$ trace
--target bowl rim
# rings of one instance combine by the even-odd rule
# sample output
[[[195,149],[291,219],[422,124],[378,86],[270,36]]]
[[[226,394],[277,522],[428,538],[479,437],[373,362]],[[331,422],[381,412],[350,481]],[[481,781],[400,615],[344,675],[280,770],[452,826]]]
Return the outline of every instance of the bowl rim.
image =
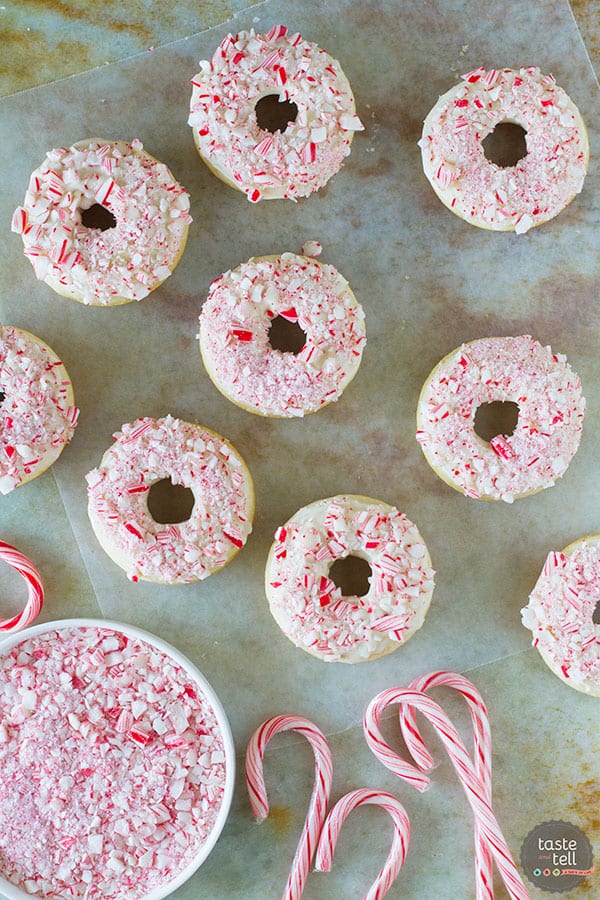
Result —
[[[225,781],[221,805],[211,832],[194,857],[176,876],[148,893],[141,896],[139,900],[163,900],[190,878],[207,858],[217,842],[229,815],[234,793],[236,754],[231,728],[224,709],[214,689],[205,676],[191,660],[170,643],[142,628],[115,620],[87,617],[73,617],[40,623],[4,636],[0,640],[0,656],[4,654],[21,642],[49,631],[84,628],[97,628],[120,632],[127,636],[147,642],[171,658],[180,666],[185,669],[200,686],[204,695],[212,707],[222,736],[225,758]],[[4,895],[8,900],[29,900],[37,895],[32,895],[8,880],[0,873],[0,895]]]

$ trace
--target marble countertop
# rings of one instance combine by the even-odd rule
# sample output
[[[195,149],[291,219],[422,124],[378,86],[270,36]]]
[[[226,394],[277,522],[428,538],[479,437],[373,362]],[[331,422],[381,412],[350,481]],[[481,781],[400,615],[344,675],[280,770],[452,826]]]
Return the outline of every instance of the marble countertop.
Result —
[[[260,827],[253,822],[243,782],[243,755],[249,735],[268,715],[291,713],[308,716],[328,735],[335,760],[333,800],[354,787],[389,789],[405,804],[413,825],[410,854],[389,897],[452,900],[474,897],[471,811],[439,743],[431,742],[438,765],[431,790],[422,795],[392,777],[370,754],[362,737],[361,716],[373,695],[436,668],[465,672],[489,706],[494,746],[494,808],[515,859],[526,835],[539,823],[560,818],[583,828],[600,859],[600,701],[572,691],[549,673],[519,619],[548,551],[600,530],[598,460],[600,425],[600,274],[598,142],[598,2],[539,0],[534,5],[476,0],[326,0],[314,5],[298,0],[155,3],[5,2],[0,7],[0,103],[4,166],[0,239],[0,320],[42,336],[61,356],[73,380],[81,417],[73,441],[48,473],[0,499],[0,535],[35,560],[47,589],[41,620],[92,615],[138,625],[174,644],[202,670],[224,703],[236,741],[239,771],[232,813],[213,853],[193,878],[171,896],[186,900],[260,900],[281,896],[312,785],[312,759],[306,743],[289,735],[275,739],[265,759],[272,814]],[[253,205],[217,180],[198,160],[188,125],[189,80],[229,30],[266,30],[281,21],[340,60],[353,88],[366,131],[356,136],[346,165],[324,190],[297,204],[282,201]],[[144,301],[108,310],[82,307],[37,282],[9,222],[46,150],[93,136],[142,140],[149,153],[166,163],[191,194],[194,221],[184,257],[167,283]],[[323,663],[292,647],[269,614],[262,583],[266,558],[275,528],[310,501],[346,491],[377,497],[400,508],[417,524],[429,547],[437,574],[432,606],[422,629],[408,644],[382,660],[357,666]],[[461,342],[492,335],[527,333],[565,355],[582,380],[588,407],[581,447],[557,486],[511,505],[478,503],[450,490],[428,467],[414,438],[416,397],[433,364]],[[338,402],[301,421],[263,420],[231,405],[216,391],[201,365],[196,339],[198,314],[213,278],[253,256],[299,249],[309,239],[323,243],[323,260],[341,269],[365,309],[368,340],[360,372]],[[231,566],[203,582],[176,588],[130,582],[98,546],[87,517],[85,473],[95,466],[123,422],[167,413],[211,427],[238,447],[254,476],[257,504],[253,534]],[[533,64],[553,74],[578,105],[589,127],[593,157],[583,191],[556,219],[522,237],[470,228],[441,205],[423,175],[417,145],[423,119],[439,96],[471,68]],[[367,809],[348,820],[331,873],[310,875],[305,898],[362,897],[388,851],[389,827],[382,812]],[[0,615],[18,608],[19,581],[1,567]],[[469,717],[458,701],[436,693],[467,738]],[[600,897],[600,871],[568,894],[574,898]],[[532,886],[532,899],[547,896]]]

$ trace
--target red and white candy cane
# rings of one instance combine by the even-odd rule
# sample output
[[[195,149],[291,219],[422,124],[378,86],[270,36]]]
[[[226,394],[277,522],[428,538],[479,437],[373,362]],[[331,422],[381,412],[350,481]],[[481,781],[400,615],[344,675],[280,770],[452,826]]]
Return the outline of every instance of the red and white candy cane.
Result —
[[[407,762],[391,749],[382,736],[379,725],[382,714],[389,705],[398,703],[402,706],[410,706],[423,713],[437,732],[449,756],[479,825],[482,838],[488,846],[511,898],[515,900],[529,900],[529,894],[518,871],[487,796],[487,790],[480,780],[470,757],[458,732],[442,708],[425,693],[407,688],[396,688],[381,692],[370,703],[364,717],[364,731],[367,743],[374,754],[387,768],[422,791],[426,789],[430,782],[429,778],[411,764]]]
[[[391,817],[394,825],[394,832],[392,846],[384,865],[365,896],[364,900],[382,900],[395,880],[404,862],[410,839],[410,824],[408,816],[402,804],[392,795],[386,792],[367,789],[357,789],[340,798],[329,813],[323,827],[316,854],[315,867],[316,871],[327,872],[331,870],[334,852],[343,822],[352,811],[361,805],[370,804],[378,805],[387,811]]]
[[[332,757],[327,741],[321,731],[307,718],[288,715],[271,717],[261,725],[250,738],[246,753],[246,780],[253,814],[260,822],[268,816],[269,808],[263,771],[263,757],[266,746],[273,736],[279,732],[291,730],[302,734],[310,742],[315,758],[315,779],[308,812],[296,850],[282,900],[297,900],[301,897],[328,807],[333,771]]]
[[[430,688],[446,686],[458,691],[468,704],[473,728],[474,760],[474,769],[481,783],[485,798],[491,806],[492,799],[492,784],[491,765],[492,755],[491,732],[486,706],[480,694],[473,684],[462,675],[446,671],[435,671],[415,679],[408,687],[413,690],[426,692]],[[479,820],[475,816],[474,825],[476,886],[476,900],[493,900],[493,859],[487,843],[482,836]],[[421,769],[426,770],[433,768],[434,761],[426,747],[417,726],[416,708],[403,704],[400,708],[400,724],[405,742],[414,760]]]
[[[44,596],[42,581],[38,571],[33,564],[26,556],[13,546],[0,540],[0,559],[5,561],[25,579],[28,589],[28,595],[25,607],[21,612],[9,619],[0,620],[0,633],[10,633],[18,631],[28,626],[36,619],[40,612],[43,604]]]

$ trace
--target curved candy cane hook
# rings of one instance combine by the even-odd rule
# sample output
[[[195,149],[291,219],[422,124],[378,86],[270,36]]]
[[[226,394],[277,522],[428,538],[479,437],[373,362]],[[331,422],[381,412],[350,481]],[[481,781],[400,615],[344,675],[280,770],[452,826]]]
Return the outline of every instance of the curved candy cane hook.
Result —
[[[337,842],[343,822],[354,809],[365,804],[378,805],[387,811],[393,820],[394,828],[393,842],[387,860],[363,900],[381,900],[394,882],[404,862],[410,839],[410,824],[407,813],[401,803],[392,795],[386,792],[367,789],[357,789],[340,798],[329,813],[322,830],[316,854],[315,869],[322,872],[330,871]]]
[[[379,727],[380,717],[387,706],[397,703],[414,707],[425,715],[438,734],[449,756],[480,827],[482,837],[488,846],[512,900],[529,900],[529,894],[522,880],[486,795],[486,790],[479,780],[473,764],[459,734],[441,707],[425,693],[408,689],[398,688],[384,691],[371,700],[364,717],[364,730],[367,743],[374,754],[387,768],[422,791],[428,787],[430,779],[411,764],[405,761],[385,743]]]
[[[491,772],[492,750],[490,725],[486,707],[482,697],[473,684],[462,675],[446,671],[435,671],[415,679],[408,687],[413,690],[426,692],[428,689],[440,686],[450,687],[460,693],[468,704],[473,728],[474,762],[475,772],[481,784],[485,798],[490,805],[492,801],[492,776]],[[493,900],[493,860],[488,846],[482,835],[479,820],[475,816],[474,825],[476,884],[476,900]],[[405,742],[413,758],[422,769],[430,769],[433,765],[433,761],[418,729],[415,708],[403,704],[400,708],[400,724]]]
[[[246,755],[246,779],[253,815],[260,821],[267,817],[269,808],[263,771],[263,755],[268,742],[278,732],[293,730],[303,735],[310,742],[315,758],[315,779],[308,812],[294,857],[282,900],[297,900],[301,897],[312,859],[326,813],[331,789],[333,766],[330,750],[326,739],[320,730],[308,719],[289,715],[282,715],[268,719],[253,734],[248,745]]]
[[[24,628],[31,624],[38,616],[42,608],[44,597],[43,587],[40,574],[31,561],[26,556],[13,546],[0,540],[0,558],[17,571],[27,583],[28,595],[25,607],[21,612],[9,619],[0,620],[0,633],[12,633]]]

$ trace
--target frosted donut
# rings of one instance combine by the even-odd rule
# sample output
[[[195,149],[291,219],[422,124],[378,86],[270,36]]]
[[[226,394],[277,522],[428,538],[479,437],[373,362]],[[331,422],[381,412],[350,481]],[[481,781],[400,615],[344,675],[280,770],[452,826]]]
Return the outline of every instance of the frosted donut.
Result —
[[[168,584],[190,582],[205,578],[227,565],[244,545],[251,530],[254,510],[254,494],[251,476],[242,458],[229,442],[207,428],[168,416],[161,419],[143,418],[122,426],[121,432],[114,435],[115,443],[105,452],[99,467],[88,473],[88,512],[93,529],[102,547],[112,560],[124,570],[132,581],[144,580]],[[154,484],[165,479],[192,490],[195,504],[188,519],[178,524],[163,524],[155,521],[148,508],[148,492]]]
[[[80,411],[75,405],[72,385],[65,367],[55,353],[39,338],[24,330],[9,326],[0,326],[0,493],[5,494],[40,475],[54,463],[72,437]]]
[[[533,646],[537,648],[544,661],[557,676],[572,688],[591,695],[600,696],[600,554],[600,534],[594,534],[573,542],[561,552],[552,551],[548,555],[539,578],[522,613],[523,625],[533,633]]]
[[[323,660],[353,663],[379,658],[391,652],[407,641],[423,624],[434,588],[434,575],[428,550],[416,526],[404,515],[388,504],[362,496],[341,495],[314,502],[302,508],[284,525],[277,529],[266,567],[266,592],[272,615],[284,634],[298,647]],[[351,556],[367,560],[371,570],[368,592],[363,596],[345,596],[329,575],[333,562]]]
[[[244,192],[251,202],[268,199],[304,197],[321,188],[337,173],[349,151],[354,132],[364,128],[356,112],[352,90],[338,62],[314,44],[306,41],[298,33],[289,35],[285,26],[275,26],[265,35],[256,35],[254,30],[226,36],[210,61],[200,61],[200,72],[193,78],[189,120],[198,153],[213,173],[230,186]],[[276,97],[280,103],[290,104],[292,121],[275,131],[260,126],[255,108],[264,97]]]
[[[543,75],[537,67],[487,71],[481,68],[466,74],[461,82],[443,95],[425,119],[422,137],[420,141],[424,171],[437,195],[448,208],[473,225],[488,229],[521,233],[556,216],[582,188],[589,159],[589,144],[585,125],[577,108],[551,75]],[[509,122],[525,129],[526,155],[513,166],[500,166],[486,159],[482,142],[499,124]]]
[[[49,151],[40,167],[32,173],[23,205],[13,215],[12,230],[20,234],[37,278],[44,281],[59,294],[89,305],[112,306],[143,299],[171,274],[183,253],[190,221],[188,194],[175,179],[167,167],[145,152],[139,139],[131,142],[92,139]],[[104,222],[85,224],[89,210],[102,213]]]
[[[346,281],[334,267],[290,252],[279,256],[255,258],[214,280],[201,312],[199,338],[202,359],[209,375],[219,390],[230,400],[248,411],[271,417],[297,417],[317,410],[338,398],[357,372],[366,340],[363,310]],[[277,317],[297,324],[305,336],[305,344],[298,353],[273,348],[269,339],[270,327]]]
[[[485,338],[463,345],[446,356],[431,372],[421,392],[417,412],[417,439],[429,464],[446,483],[468,496],[480,499],[512,501],[551,486],[566,470],[579,445],[585,408],[580,381],[563,356],[556,354],[529,336]],[[475,415],[480,406],[498,401],[515,403],[518,407],[518,420],[512,436],[498,435],[486,442],[474,430]]]

